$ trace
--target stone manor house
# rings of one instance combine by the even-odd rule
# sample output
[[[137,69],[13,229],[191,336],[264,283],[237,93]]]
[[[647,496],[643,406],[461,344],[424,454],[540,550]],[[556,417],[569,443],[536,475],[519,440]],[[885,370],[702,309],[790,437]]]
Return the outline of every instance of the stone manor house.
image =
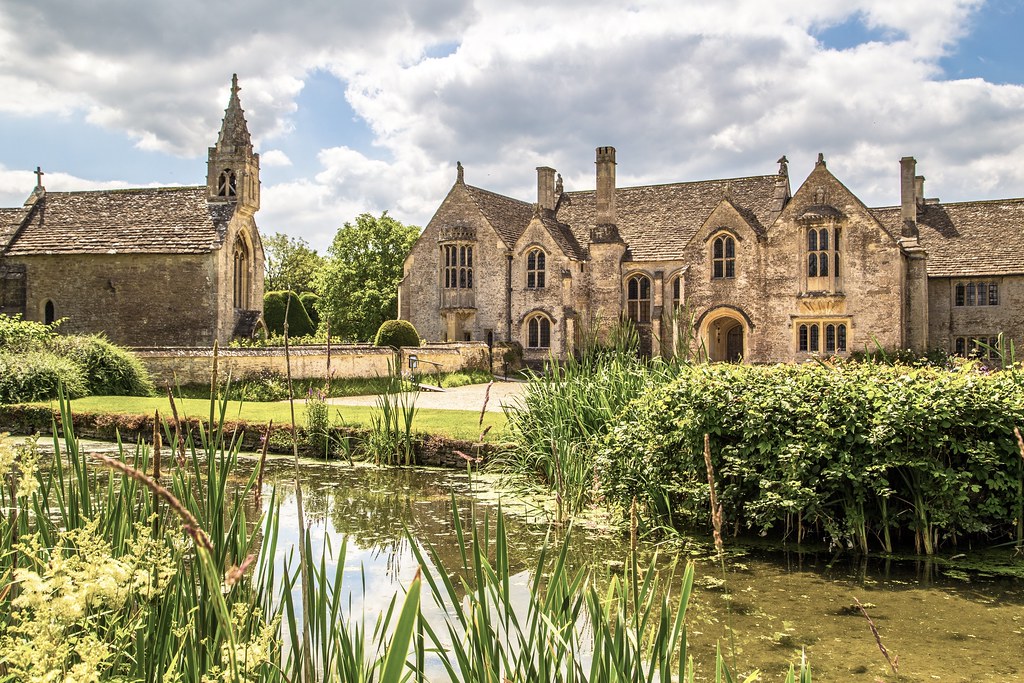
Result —
[[[521,343],[527,362],[568,355],[590,335],[601,339],[624,317],[637,325],[644,353],[670,355],[686,347],[715,361],[794,361],[876,349],[944,350],[962,355],[977,351],[979,341],[992,345],[1000,333],[1019,344],[1024,336],[1024,199],[944,203],[924,196],[924,180],[910,156],[899,161],[900,206],[869,209],[829,171],[822,155],[795,193],[791,192],[787,158],[780,159],[777,173],[763,176],[617,188],[615,148],[599,147],[596,152],[596,191],[565,191],[553,168],[537,168],[537,201],[528,203],[465,184],[461,163],[456,181],[406,259],[399,295],[399,317],[410,320],[426,340],[471,340]]]
[[[39,169],[36,188],[22,207],[0,210],[0,314],[21,314],[25,319],[46,322],[65,318],[60,330],[71,333],[104,333],[115,343],[132,346],[206,346],[248,336],[262,323],[264,264],[263,248],[254,218],[260,199],[259,154],[255,154],[238,95],[239,87],[235,75],[216,146],[209,148],[206,184],[197,186],[73,192],[47,192]]]

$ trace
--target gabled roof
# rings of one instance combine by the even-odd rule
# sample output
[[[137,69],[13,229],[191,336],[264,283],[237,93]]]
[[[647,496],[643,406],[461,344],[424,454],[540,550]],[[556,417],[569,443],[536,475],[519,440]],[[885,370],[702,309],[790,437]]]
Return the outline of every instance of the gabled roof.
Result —
[[[485,218],[505,243],[510,250],[525,230],[533,215],[533,205],[528,203],[472,186],[466,185],[466,189]]]
[[[561,250],[572,259],[577,260],[584,260],[586,256],[585,252],[568,225],[560,222],[550,215],[545,215],[540,220]]]
[[[41,196],[31,208],[6,253],[9,257],[51,254],[120,253],[207,253],[220,247],[226,234],[226,226],[234,211],[234,205],[229,203],[208,203],[205,186],[75,192],[48,192]]]
[[[918,214],[920,241],[927,254],[927,272],[930,277],[956,277],[982,275],[1024,274],[1024,198],[942,204],[925,204]],[[901,234],[902,221],[900,207],[871,209],[872,214],[894,235]]]
[[[24,219],[26,211],[22,206],[17,208],[0,208],[0,254],[2,254]]]
[[[726,196],[758,233],[763,233],[769,225],[777,175],[762,176],[623,188],[616,188],[617,227],[634,260],[671,260],[681,258],[686,245],[721,201]],[[567,192],[570,201],[562,203],[558,212],[558,220],[570,226],[578,242],[583,245],[589,244],[589,231],[596,221],[596,191]]]

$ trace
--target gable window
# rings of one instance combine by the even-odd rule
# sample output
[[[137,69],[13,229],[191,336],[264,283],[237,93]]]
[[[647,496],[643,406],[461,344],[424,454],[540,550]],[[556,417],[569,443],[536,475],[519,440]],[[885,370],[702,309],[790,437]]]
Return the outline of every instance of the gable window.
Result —
[[[249,302],[249,259],[247,246],[240,236],[236,239],[233,258],[233,304],[235,308],[244,309],[248,308]]]
[[[534,349],[545,349],[550,348],[551,342],[551,322],[544,314],[536,314],[528,319],[526,324],[527,328],[527,348]]]
[[[527,289],[543,289],[545,286],[546,253],[542,250],[537,248],[530,251],[527,256]]]
[[[797,331],[797,352],[814,353],[823,352],[827,354],[843,353],[847,352],[847,324],[824,321],[808,321],[800,324]]]
[[[828,291],[838,289],[842,270],[840,248],[841,228],[831,228],[827,227],[817,228],[812,227],[806,231],[806,272],[808,290],[815,291]]]
[[[726,235],[721,235],[714,240],[712,246],[712,279],[718,279],[731,278],[735,277],[735,240],[732,236]]]
[[[235,172],[230,169],[224,169],[220,174],[218,180],[218,187],[217,192],[218,196],[227,197],[234,197],[237,193],[237,180]]]
[[[443,274],[444,288],[449,289],[473,289],[473,246],[462,244],[447,244],[442,247],[444,261]]]
[[[637,323],[650,323],[651,288],[651,281],[646,275],[634,275],[627,280],[627,317]]]
[[[999,304],[998,284],[994,282],[982,281],[978,282],[960,282],[955,285],[955,306],[995,306]]]

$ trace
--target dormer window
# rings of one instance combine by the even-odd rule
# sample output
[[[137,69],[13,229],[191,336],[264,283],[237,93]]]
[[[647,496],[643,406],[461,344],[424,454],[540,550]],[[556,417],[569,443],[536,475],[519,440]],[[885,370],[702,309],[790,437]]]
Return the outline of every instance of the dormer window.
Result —
[[[729,235],[721,235],[716,237],[712,244],[712,279],[723,279],[735,277],[735,239]]]
[[[219,174],[218,183],[217,195],[223,197],[233,197],[237,196],[237,180],[235,172],[230,169],[225,169]]]
[[[530,251],[527,256],[527,280],[526,285],[528,289],[541,289],[545,288],[546,253],[541,249],[537,248]]]

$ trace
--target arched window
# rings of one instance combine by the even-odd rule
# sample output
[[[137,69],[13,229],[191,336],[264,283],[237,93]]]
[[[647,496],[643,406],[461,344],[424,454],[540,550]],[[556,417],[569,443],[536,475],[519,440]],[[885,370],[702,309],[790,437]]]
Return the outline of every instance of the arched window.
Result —
[[[220,174],[218,180],[218,188],[217,192],[218,196],[227,197],[233,197],[237,195],[237,186],[236,175],[234,171],[230,169],[224,169]]]
[[[735,241],[733,237],[728,235],[721,235],[714,240],[712,246],[712,278],[716,279],[731,278],[735,277]]]
[[[841,273],[840,267],[841,263],[839,250],[841,229],[835,227],[833,231],[827,228],[810,228],[807,232],[807,278],[829,278],[830,272],[837,279]],[[811,284],[813,289],[820,289],[821,282]]]
[[[651,288],[651,281],[646,275],[634,275],[627,280],[627,316],[636,323],[650,323]]]
[[[249,308],[249,298],[250,262],[247,245],[240,235],[235,242],[233,261],[233,304],[235,308],[244,309]]]
[[[48,325],[53,323],[55,320],[55,308],[54,304],[51,300],[47,300],[44,305],[44,323]]]
[[[546,254],[542,249],[536,248],[529,251],[527,258],[527,281],[526,285],[528,289],[543,289],[545,285]]]
[[[677,310],[681,305],[682,301],[682,276],[677,276],[672,279],[672,303],[673,311]]]
[[[551,322],[544,314],[536,314],[528,319],[526,324],[527,328],[527,348],[534,349],[545,349],[550,348],[551,342]]]

